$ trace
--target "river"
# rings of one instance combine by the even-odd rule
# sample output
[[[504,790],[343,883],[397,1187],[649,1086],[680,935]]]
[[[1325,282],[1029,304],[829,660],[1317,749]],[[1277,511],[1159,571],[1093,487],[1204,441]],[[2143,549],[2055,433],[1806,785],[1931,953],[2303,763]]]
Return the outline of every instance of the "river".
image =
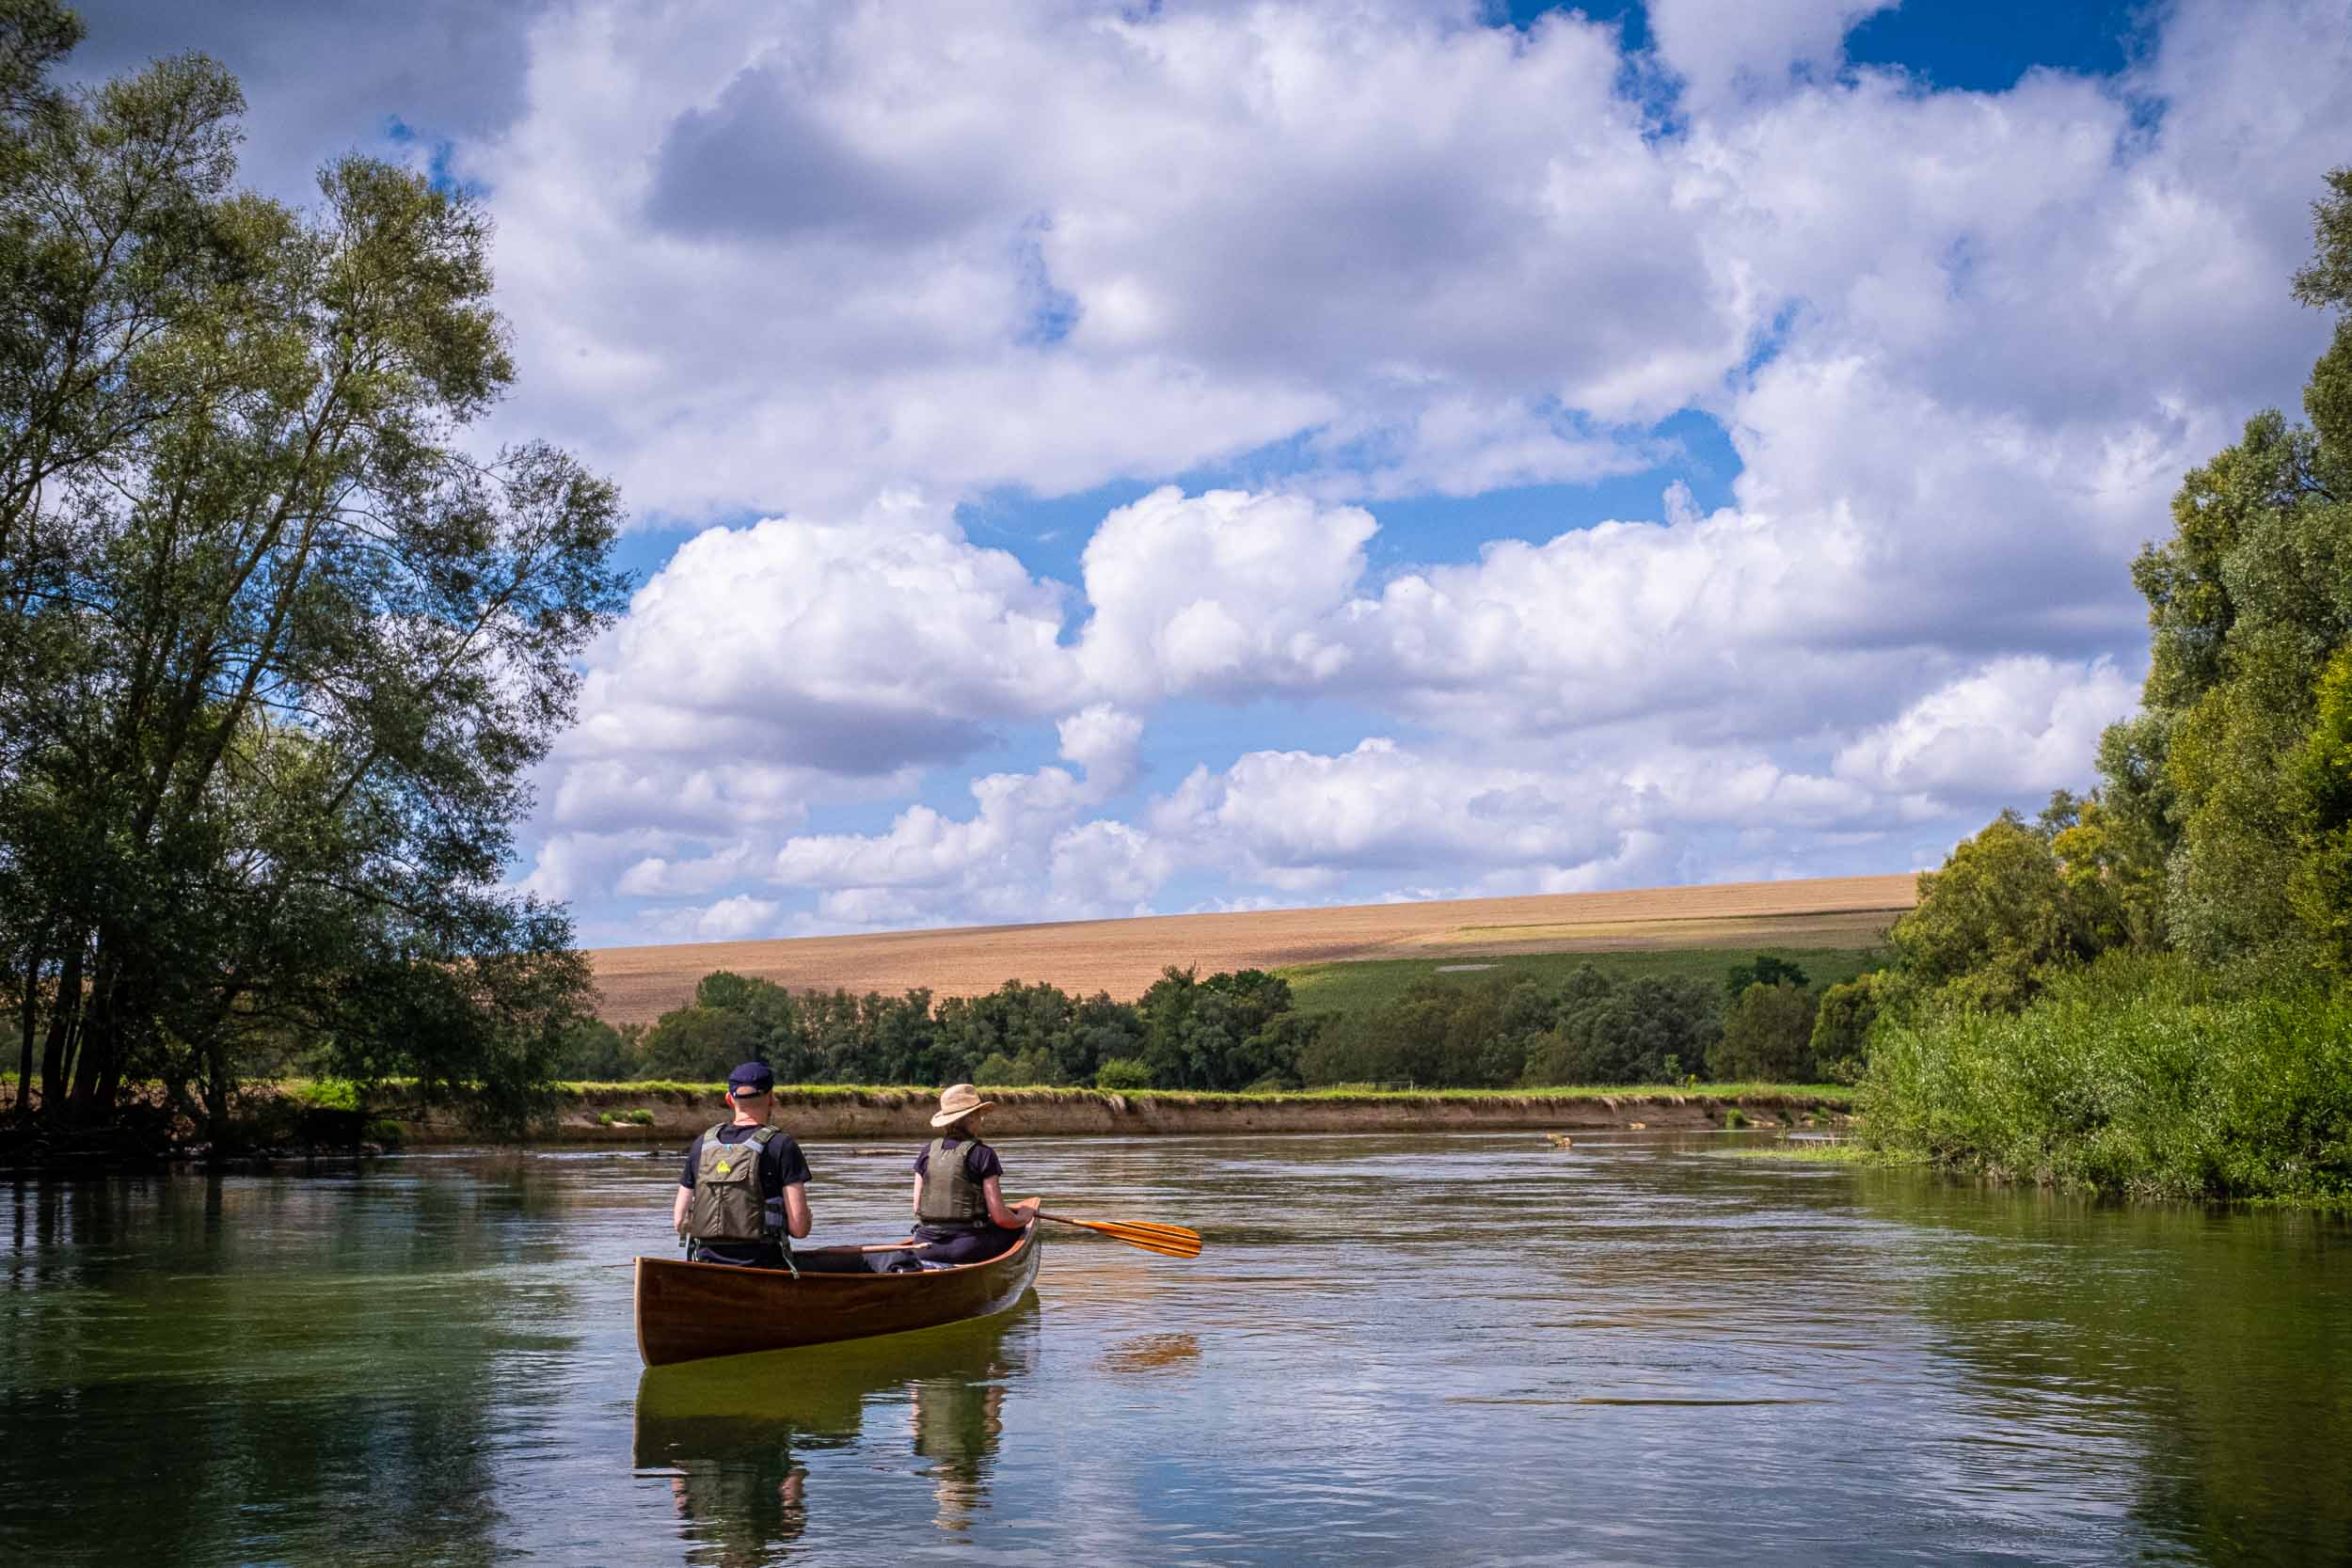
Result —
[[[1072,1212],[1194,1225],[1209,1247],[1186,1264],[1066,1230],[1051,1236],[1033,1296],[990,1323],[857,1345],[642,1372],[630,1331],[628,1257],[668,1251],[674,1152],[469,1150],[248,1175],[18,1181],[0,1325],[0,1561],[163,1564],[677,1563],[1740,1563],[2352,1562],[2352,1225],[2311,1213],[2101,1206],[1892,1173],[1724,1156],[1736,1138],[1625,1133],[1555,1151],[1534,1133],[1009,1141],[1009,1186]],[[818,1241],[898,1235],[911,1152],[811,1143]]]

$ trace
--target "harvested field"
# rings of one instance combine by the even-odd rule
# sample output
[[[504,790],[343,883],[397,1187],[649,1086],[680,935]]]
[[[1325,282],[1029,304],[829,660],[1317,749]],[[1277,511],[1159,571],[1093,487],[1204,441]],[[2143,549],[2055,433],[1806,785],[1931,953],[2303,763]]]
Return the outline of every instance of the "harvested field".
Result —
[[[1710,947],[1865,947],[1915,901],[1915,876],[1895,875],[1595,893],[914,931],[886,934],[601,949],[591,952],[605,1018],[615,1023],[644,1022],[685,1003],[701,976],[722,968],[799,988],[894,993],[920,986],[941,996],[980,994],[1014,978],[1132,1000],[1171,964],[1215,971],[1352,961]]]

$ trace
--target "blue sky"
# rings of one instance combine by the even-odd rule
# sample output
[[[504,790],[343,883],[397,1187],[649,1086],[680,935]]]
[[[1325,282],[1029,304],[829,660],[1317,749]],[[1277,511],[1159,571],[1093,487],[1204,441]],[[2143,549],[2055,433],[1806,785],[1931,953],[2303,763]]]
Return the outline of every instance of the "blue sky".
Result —
[[[2342,0],[2111,5],[1804,0],[1546,8],[1423,0],[1294,6],[574,0],[376,8],[262,0],[231,9],[98,0],[85,70],[200,46],[239,71],[252,98],[247,178],[297,198],[324,155],[365,146],[485,195],[523,381],[491,435],[552,436],[620,480],[636,519],[621,553],[644,583],[633,610],[589,656],[580,722],[547,761],[515,878],[572,906],[597,944],[1901,869],[1929,865],[1997,809],[2088,783],[2098,731],[2133,705],[2145,636],[2126,569],[2180,478],[2263,404],[2291,404],[2327,325],[2287,299],[2313,198],[2352,119],[2352,31]]]

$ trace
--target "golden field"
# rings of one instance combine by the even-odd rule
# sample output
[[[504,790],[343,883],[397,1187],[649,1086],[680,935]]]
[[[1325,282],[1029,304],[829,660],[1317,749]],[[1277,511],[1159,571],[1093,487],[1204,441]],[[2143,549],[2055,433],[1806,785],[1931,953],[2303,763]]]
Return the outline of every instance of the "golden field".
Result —
[[[1875,942],[1893,918],[1915,903],[1916,875],[1907,874],[1558,895],[925,930],[884,934],[612,948],[591,951],[604,1017],[614,1024],[648,1021],[688,1001],[701,976],[723,968],[798,989],[893,992],[923,987],[941,996],[979,994],[1013,978],[1132,1000],[1170,965],[1198,966],[1201,973],[1372,959],[1700,947],[1860,947]]]

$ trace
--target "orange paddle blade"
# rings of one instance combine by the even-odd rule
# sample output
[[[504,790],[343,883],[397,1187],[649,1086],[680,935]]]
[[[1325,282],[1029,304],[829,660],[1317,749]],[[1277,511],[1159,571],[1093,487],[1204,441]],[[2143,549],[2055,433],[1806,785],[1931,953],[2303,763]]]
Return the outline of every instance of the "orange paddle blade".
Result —
[[[1169,1257],[1197,1258],[1202,1249],[1202,1242],[1198,1232],[1184,1227],[1146,1222],[1103,1222],[1076,1219],[1041,1212],[1040,1218],[1091,1230],[1140,1249]]]

